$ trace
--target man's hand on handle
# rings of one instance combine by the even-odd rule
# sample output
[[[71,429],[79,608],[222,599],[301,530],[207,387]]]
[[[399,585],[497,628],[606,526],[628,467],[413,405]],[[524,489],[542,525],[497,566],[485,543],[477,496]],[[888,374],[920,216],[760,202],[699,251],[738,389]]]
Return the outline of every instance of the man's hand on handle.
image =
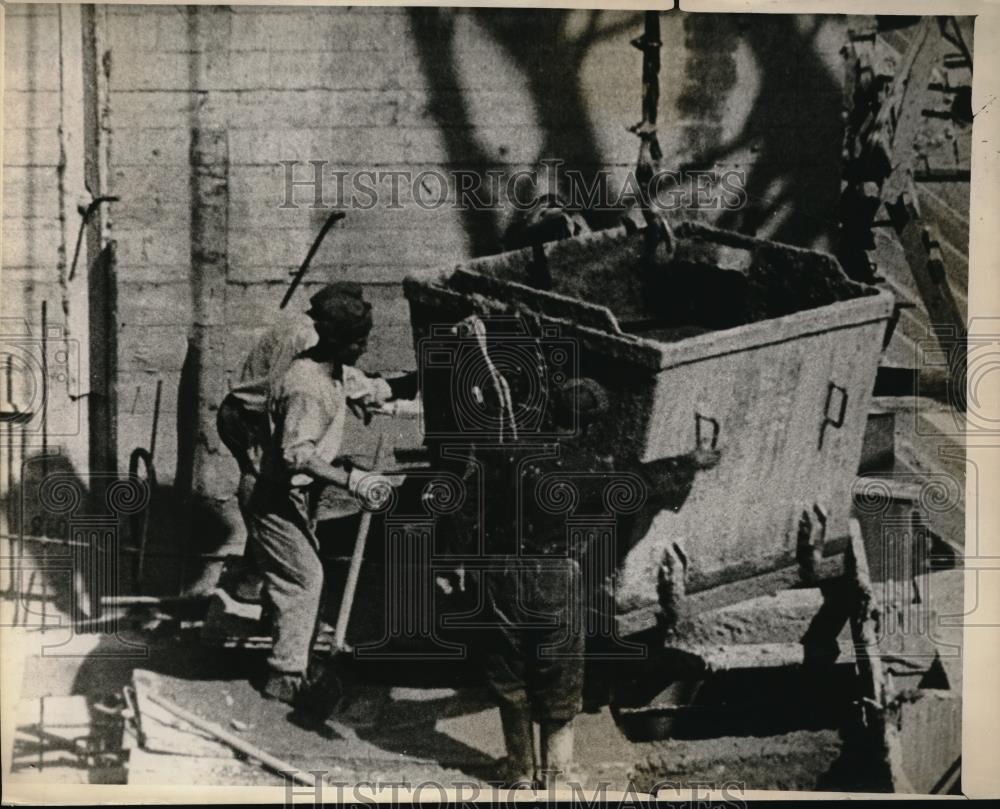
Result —
[[[392,479],[379,473],[353,467],[348,475],[347,490],[358,499],[363,508],[367,510],[377,510],[385,505],[392,497],[392,490],[395,484]]]

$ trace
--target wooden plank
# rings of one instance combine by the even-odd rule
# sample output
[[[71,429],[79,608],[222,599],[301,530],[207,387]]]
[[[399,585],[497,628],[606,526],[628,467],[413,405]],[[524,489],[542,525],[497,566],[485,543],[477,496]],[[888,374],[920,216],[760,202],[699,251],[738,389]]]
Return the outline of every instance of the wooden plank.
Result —
[[[798,566],[791,566],[749,577],[739,578],[687,595],[684,608],[686,618],[692,618],[702,613],[723,608],[761,596],[792,588],[802,582]],[[660,621],[660,608],[656,603],[615,615],[617,633],[621,637],[627,637],[656,627]],[[821,573],[823,578],[834,578],[843,572],[844,555],[840,554],[823,560]]]
[[[890,765],[897,791],[918,794],[947,794],[959,779],[962,748],[962,699],[960,693],[944,690],[920,689],[916,696],[900,700],[892,706],[893,721],[885,723],[889,749],[893,755]]]
[[[850,522],[851,541],[846,575],[850,576],[851,584],[857,603],[850,621],[851,630],[861,681],[862,697],[866,704],[865,712],[874,722],[886,701],[885,676],[880,656],[876,626],[877,603],[872,589],[864,540],[859,523],[853,518]]]
[[[149,696],[160,691],[162,681],[156,673],[137,668],[133,673],[132,685],[136,699],[136,716],[139,728],[140,743],[143,749],[151,752],[219,759],[233,758],[234,754],[232,749],[218,741],[210,734],[184,721],[154,702]]]
[[[174,716],[223,743],[236,752],[253,759],[276,774],[286,774],[289,779],[307,786],[314,786],[314,779],[300,772],[291,764],[276,757],[223,729],[218,725],[202,718],[184,709],[156,693],[151,693],[147,696],[152,703],[168,711]]]
[[[127,783],[131,786],[164,786],[176,784],[207,786],[283,786],[285,782],[279,777],[238,759],[200,758],[153,752],[137,747],[130,751],[127,772]]]
[[[932,327],[937,332],[943,327],[952,329],[952,339],[941,344],[950,353],[960,347],[964,351],[966,324],[949,284],[944,261],[935,227],[921,220],[914,196],[907,191],[887,207]]]

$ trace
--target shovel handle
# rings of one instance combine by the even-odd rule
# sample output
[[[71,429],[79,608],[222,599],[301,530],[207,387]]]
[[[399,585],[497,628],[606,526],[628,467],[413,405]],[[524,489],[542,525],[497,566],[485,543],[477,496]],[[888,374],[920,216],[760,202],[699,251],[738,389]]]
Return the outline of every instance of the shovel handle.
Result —
[[[346,214],[341,211],[333,211],[324,223],[299,269],[296,273],[285,294],[278,309],[285,309],[308,270],[311,262],[328,232],[336,222],[344,218]]]
[[[333,655],[347,650],[346,634],[354,601],[372,515],[369,510],[362,510],[357,535],[335,629],[333,644]],[[372,466],[376,472],[381,461],[383,437],[380,434],[375,451]]]

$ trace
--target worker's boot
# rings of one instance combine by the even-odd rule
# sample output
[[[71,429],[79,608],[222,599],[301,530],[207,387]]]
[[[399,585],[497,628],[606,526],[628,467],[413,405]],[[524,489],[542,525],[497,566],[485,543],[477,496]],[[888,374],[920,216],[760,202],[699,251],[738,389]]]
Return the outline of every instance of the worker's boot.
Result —
[[[328,660],[313,660],[295,702],[295,707],[318,722],[324,722],[336,713],[344,694],[344,686],[340,679],[337,667]]]
[[[526,707],[505,704],[500,707],[500,712],[506,751],[507,755],[502,768],[501,779],[505,788],[530,788],[534,785],[535,773],[535,763],[533,730],[530,715]]]
[[[217,586],[228,593],[232,598],[240,602],[250,604],[258,604],[262,603],[263,578],[244,557],[230,557],[225,561]]]
[[[236,581],[233,587],[230,591],[234,598],[245,603],[257,604],[262,603],[262,599],[264,584],[264,580],[259,574],[254,571],[244,571],[242,576]]]
[[[266,698],[283,702],[290,705],[295,705],[304,687],[305,681],[303,674],[293,673],[286,673],[278,671],[270,671],[267,675],[262,686],[261,691]]]
[[[541,724],[542,774],[543,787],[547,789],[560,788],[568,788],[574,785],[582,786],[581,775],[576,766],[573,754],[574,741],[573,720],[545,720]]]

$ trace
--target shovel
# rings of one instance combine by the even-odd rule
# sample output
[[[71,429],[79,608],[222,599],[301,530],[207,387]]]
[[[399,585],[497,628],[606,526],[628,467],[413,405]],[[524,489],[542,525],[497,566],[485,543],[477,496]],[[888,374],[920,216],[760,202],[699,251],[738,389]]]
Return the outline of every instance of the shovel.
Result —
[[[363,557],[373,512],[362,509],[357,535],[335,629],[332,656],[350,652],[351,650],[346,641],[346,635],[355,597]],[[372,462],[372,471],[377,472],[381,460],[383,437],[380,433]]]
[[[331,649],[327,660],[319,673],[310,684],[304,707],[327,718],[333,714],[344,693],[344,687],[337,673],[345,656],[349,656],[353,650],[345,640],[355,597],[372,516],[372,511],[363,509],[361,515],[349,569],[341,601]],[[383,438],[380,434],[375,451],[371,471],[376,472],[381,461]]]

